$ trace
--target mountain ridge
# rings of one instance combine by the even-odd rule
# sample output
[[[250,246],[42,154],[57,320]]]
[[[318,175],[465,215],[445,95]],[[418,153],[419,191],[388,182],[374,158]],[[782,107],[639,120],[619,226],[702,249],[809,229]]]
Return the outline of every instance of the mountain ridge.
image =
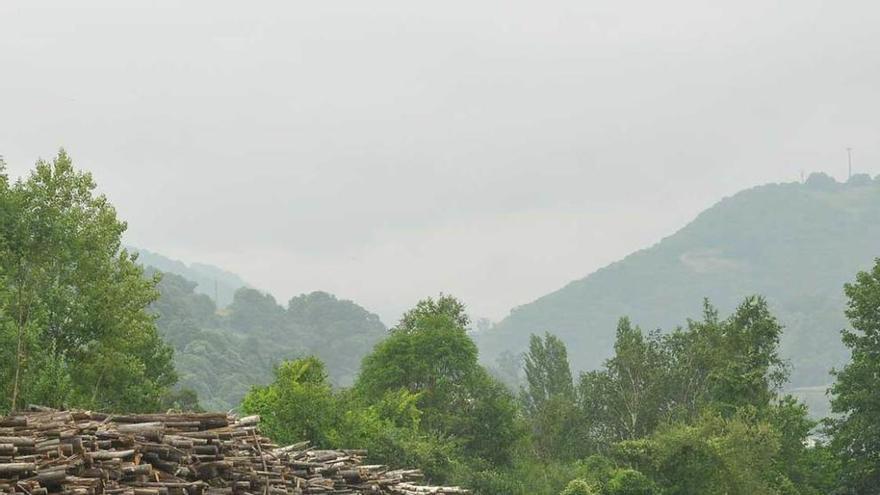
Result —
[[[843,285],[880,255],[880,181],[865,175],[855,176],[846,183],[839,183],[825,174],[814,174],[804,183],[781,183],[756,186],[720,200],[673,234],[528,303],[517,307],[490,330],[475,335],[487,365],[525,350],[529,333],[553,332],[566,341],[575,370],[594,369],[611,354],[616,320],[625,315],[644,328],[669,330],[686,323],[686,318],[700,318],[705,297],[725,315],[743,298],[754,293],[764,295],[787,330],[783,337],[783,355],[793,363],[792,386],[807,387],[828,383],[830,368],[844,363],[848,357],[839,339],[839,330],[845,327]]]

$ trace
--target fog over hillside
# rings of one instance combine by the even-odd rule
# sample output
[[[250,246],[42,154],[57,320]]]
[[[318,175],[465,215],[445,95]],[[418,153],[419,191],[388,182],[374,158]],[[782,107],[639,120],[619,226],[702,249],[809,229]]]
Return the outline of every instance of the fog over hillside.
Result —
[[[475,314],[500,319],[511,309],[661,239],[725,196],[760,183],[796,181],[802,172],[825,171],[842,181],[847,176],[845,147],[853,147],[856,170],[880,174],[880,145],[878,141],[880,10],[874,1],[858,0],[841,5],[823,0],[712,2],[696,1],[449,1],[426,4],[407,1],[263,2],[249,9],[236,2],[158,0],[149,2],[16,0],[0,2],[0,149],[15,176],[64,145],[93,174],[130,226],[126,241],[177,259],[198,260],[228,269],[283,299],[319,288],[360,302],[391,322],[420,298],[443,290],[463,298]]]

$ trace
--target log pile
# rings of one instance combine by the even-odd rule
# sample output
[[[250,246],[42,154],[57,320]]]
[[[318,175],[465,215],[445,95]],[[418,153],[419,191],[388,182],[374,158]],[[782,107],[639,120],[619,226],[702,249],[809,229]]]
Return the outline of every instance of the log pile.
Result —
[[[33,407],[30,411],[0,419],[0,493],[27,495],[65,494],[72,495],[284,495],[334,494],[451,495],[468,494],[467,490],[455,487],[433,487],[416,484],[423,476],[418,470],[391,470],[384,466],[362,464],[366,451],[350,450],[316,450],[303,443],[282,447],[260,434],[258,416],[238,418],[225,414],[176,414],[112,415],[83,411],[59,411]]]

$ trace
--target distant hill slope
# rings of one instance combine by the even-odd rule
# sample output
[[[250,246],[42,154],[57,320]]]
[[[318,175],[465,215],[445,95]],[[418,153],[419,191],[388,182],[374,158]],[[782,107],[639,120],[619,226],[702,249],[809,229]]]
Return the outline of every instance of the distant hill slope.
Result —
[[[611,352],[617,319],[626,314],[645,329],[670,329],[684,323],[687,317],[700,318],[702,301],[706,297],[725,314],[747,295],[755,293],[765,295],[786,328],[782,351],[793,363],[792,386],[805,387],[829,383],[828,369],[849,359],[840,341],[839,330],[845,326],[843,284],[853,279],[857,271],[870,268],[873,259],[880,256],[880,181],[861,175],[842,185],[824,174],[814,174],[805,184],[795,183],[766,185],[743,191],[714,205],[681,230],[653,246],[633,254],[537,300],[517,308],[491,330],[479,333],[477,337],[484,360],[492,365],[505,351],[517,354],[525,350],[529,334],[550,331],[566,341],[573,366],[579,370],[597,367]]]
[[[162,272],[176,274],[196,283],[195,292],[209,296],[220,307],[224,307],[232,302],[235,291],[240,288],[249,286],[240,276],[212,265],[200,263],[192,263],[188,264],[144,249],[128,246],[128,249],[139,253],[139,262],[145,266],[152,266]]]
[[[211,410],[227,410],[237,407],[242,397],[252,386],[265,384],[272,380],[273,367],[281,361],[314,354],[325,362],[332,382],[338,385],[351,385],[363,357],[387,332],[377,316],[353,303],[323,292],[315,292],[292,298],[286,308],[277,304],[271,296],[249,288],[238,288],[226,310],[219,314],[211,298],[195,291],[195,283],[173,273],[164,273],[159,285],[160,297],[152,306],[161,335],[174,349],[175,367],[180,377],[180,386],[196,391],[202,406]]]

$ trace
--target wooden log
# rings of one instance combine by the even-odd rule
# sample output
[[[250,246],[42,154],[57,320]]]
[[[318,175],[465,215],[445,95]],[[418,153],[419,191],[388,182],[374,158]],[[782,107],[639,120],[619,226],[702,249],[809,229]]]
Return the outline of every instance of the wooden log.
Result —
[[[0,427],[28,427],[28,418],[25,416],[10,416],[5,418],[0,419]]]
[[[42,485],[57,485],[66,479],[67,475],[66,468],[62,465],[61,467],[57,467],[46,470],[39,470],[34,478]]]
[[[90,452],[86,455],[93,460],[102,460],[119,459],[133,457],[137,450],[131,449],[130,450],[114,451],[104,451]]]
[[[18,436],[2,436],[0,439],[0,444],[11,444],[17,446],[34,447],[36,442],[34,438]]]
[[[5,464],[0,464],[0,475],[18,475],[26,473],[34,472],[36,469],[36,463],[7,463]]]

